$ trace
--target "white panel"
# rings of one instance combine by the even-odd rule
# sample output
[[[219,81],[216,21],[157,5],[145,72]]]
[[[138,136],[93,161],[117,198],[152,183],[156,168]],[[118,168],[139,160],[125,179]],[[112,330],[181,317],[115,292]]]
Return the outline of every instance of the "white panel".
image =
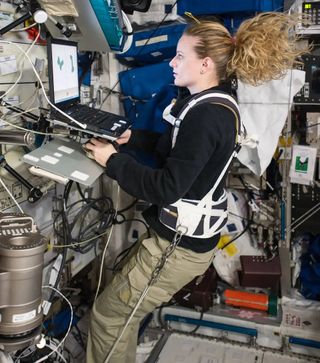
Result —
[[[197,362],[202,363],[262,363],[263,352],[250,348],[232,344],[212,341],[202,338],[176,334],[172,334],[165,345],[160,354],[159,357],[158,363],[176,363],[180,362],[187,363],[193,363]]]

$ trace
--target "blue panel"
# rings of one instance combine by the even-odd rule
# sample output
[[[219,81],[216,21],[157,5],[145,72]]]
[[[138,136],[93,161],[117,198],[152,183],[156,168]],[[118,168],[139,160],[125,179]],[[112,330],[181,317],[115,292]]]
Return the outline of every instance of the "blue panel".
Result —
[[[289,343],[292,344],[300,345],[304,346],[309,347],[320,349],[320,342],[318,341],[293,337],[289,337]]]
[[[126,115],[133,123],[133,128],[144,129],[159,132],[163,132],[167,127],[168,123],[162,120],[162,113],[164,109],[177,95],[177,89],[173,84],[174,81],[172,69],[167,62],[159,63],[135,68],[125,71],[119,73],[119,79],[122,93],[124,97],[124,106]]]
[[[130,65],[135,66],[161,62],[161,61],[168,60],[174,57],[176,50],[176,46],[187,24],[179,23],[173,23],[164,25],[157,28],[156,27],[135,31],[133,35],[133,41],[131,46],[127,52],[116,55],[119,60],[123,60]]]
[[[252,13],[256,12],[275,11],[282,11],[284,1],[282,0],[216,0],[207,1],[201,0],[180,0],[177,5],[178,7],[177,11],[179,15],[183,15],[185,11],[190,12],[195,15],[216,14],[220,14],[242,12],[248,12]]]
[[[190,324],[199,326],[208,327],[215,329],[223,330],[226,331],[230,331],[238,333],[256,337],[257,335],[257,330],[255,329],[241,327],[233,325],[220,323],[209,321],[184,317],[177,316],[169,314],[166,314],[164,318],[166,322],[167,321],[173,321],[177,322]]]
[[[238,15],[230,16],[223,16],[223,22],[224,26],[228,29],[231,34],[237,33],[236,32],[237,30],[243,21],[251,17],[251,15],[247,14],[247,16],[236,16]]]

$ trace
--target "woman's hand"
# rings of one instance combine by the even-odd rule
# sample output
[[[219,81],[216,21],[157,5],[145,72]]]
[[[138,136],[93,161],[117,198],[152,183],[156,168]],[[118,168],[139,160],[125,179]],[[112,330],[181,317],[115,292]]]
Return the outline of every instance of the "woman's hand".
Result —
[[[92,138],[85,144],[85,148],[91,152],[94,158],[98,163],[104,167],[105,167],[108,160],[112,154],[117,153],[116,149],[114,147],[111,143],[109,143],[104,140],[102,141],[98,139],[94,138]]]
[[[131,136],[131,130],[127,129],[116,141],[118,145],[126,144],[129,140]]]

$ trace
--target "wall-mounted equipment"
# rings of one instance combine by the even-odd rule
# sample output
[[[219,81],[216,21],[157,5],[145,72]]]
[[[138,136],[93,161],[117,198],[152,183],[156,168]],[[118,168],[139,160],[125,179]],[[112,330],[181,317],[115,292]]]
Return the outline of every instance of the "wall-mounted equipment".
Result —
[[[306,56],[302,56],[303,65],[303,69],[306,73],[305,78],[305,83],[303,88],[298,92],[294,98],[295,103],[320,103],[320,56],[308,55],[304,55]]]
[[[43,195],[43,193],[40,188],[36,187],[29,183],[30,182],[26,179],[11,167],[8,164],[4,156],[0,154],[0,168],[4,168],[7,172],[16,178],[20,183],[26,187],[29,192],[28,197],[28,201],[31,203],[37,202]]]
[[[40,335],[42,320],[42,275],[44,255],[46,248],[46,239],[39,232],[32,218],[23,214],[1,214],[0,215],[0,333],[0,348],[5,351],[12,351],[26,347],[34,343]]]
[[[305,35],[320,34],[320,1],[316,1],[310,0],[312,1],[306,1],[301,3],[303,4],[298,5],[297,9],[298,13],[306,14],[305,15],[305,21],[300,22],[296,27],[296,31],[298,34]]]
[[[35,23],[40,24],[46,22],[47,18],[47,14],[39,5],[37,1],[33,0],[29,0],[28,2],[24,2],[26,3],[26,7],[24,8],[25,12],[23,15],[11,23],[4,27],[0,29],[0,36],[1,36],[13,29],[17,26],[32,18]]]
[[[118,0],[91,0],[87,1],[79,0],[72,1],[77,12],[72,16],[69,14],[61,15],[61,12],[55,12],[51,9],[46,1],[40,0],[39,2],[48,13],[50,19],[54,18],[56,21],[47,21],[46,25],[52,37],[57,38],[63,38],[64,35],[56,25],[57,21],[62,27],[62,29],[69,29],[72,33],[67,35],[69,39],[77,42],[80,51],[97,51],[101,52],[122,51],[126,40],[126,37],[123,31],[124,25],[121,9]]]
[[[33,146],[35,142],[35,134],[29,131],[6,130],[5,130],[0,130],[0,144],[22,145],[25,146]]]

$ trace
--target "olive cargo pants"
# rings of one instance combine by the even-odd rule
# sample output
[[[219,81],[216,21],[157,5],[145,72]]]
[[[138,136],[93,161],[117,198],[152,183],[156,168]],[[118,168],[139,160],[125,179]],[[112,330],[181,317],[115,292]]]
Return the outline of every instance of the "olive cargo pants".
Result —
[[[151,230],[150,236],[143,235],[138,242],[121,271],[116,273],[112,281],[98,297],[93,307],[89,329],[87,351],[87,363],[103,363],[131,313],[142,292],[145,288],[157,263],[169,243]],[[168,259],[156,283],[152,285],[126,330],[108,363],[134,363],[136,356],[137,339],[139,324],[146,314],[153,311],[155,307],[169,301],[172,296],[195,277],[204,273],[211,264],[213,257],[213,250],[205,253],[197,253],[178,246]]]

